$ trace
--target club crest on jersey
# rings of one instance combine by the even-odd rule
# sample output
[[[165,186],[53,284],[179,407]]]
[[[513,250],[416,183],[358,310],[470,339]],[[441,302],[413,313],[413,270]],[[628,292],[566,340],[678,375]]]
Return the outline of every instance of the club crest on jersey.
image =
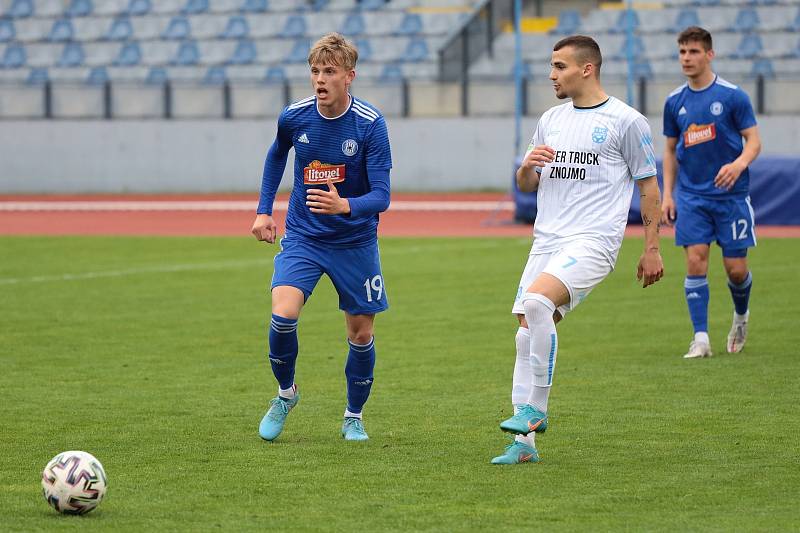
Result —
[[[308,166],[304,168],[304,184],[308,185],[325,184],[329,178],[334,183],[339,183],[345,181],[345,164],[336,164],[323,163],[317,160],[310,162]]]
[[[722,114],[723,110],[723,104],[718,101],[714,101],[710,106],[710,111],[713,115],[718,116]]]
[[[352,156],[356,154],[358,150],[358,143],[353,139],[349,139],[344,141],[342,145],[342,151],[346,156]]]
[[[688,147],[714,140],[716,137],[716,132],[715,123],[710,123],[712,124],[698,125],[692,123],[684,133],[684,146]]]
[[[608,128],[600,127],[595,127],[592,133],[592,141],[598,144],[602,143],[606,141],[608,132]]]

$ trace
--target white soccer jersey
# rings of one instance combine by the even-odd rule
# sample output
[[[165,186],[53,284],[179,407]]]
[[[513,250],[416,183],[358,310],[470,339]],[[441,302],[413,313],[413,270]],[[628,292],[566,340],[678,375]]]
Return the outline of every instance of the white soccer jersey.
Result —
[[[531,254],[555,252],[567,243],[581,240],[596,243],[614,266],[622,242],[630,205],[634,180],[656,175],[656,164],[649,124],[640,113],[614,97],[610,97],[604,104],[591,108],[576,108],[571,102],[549,109],[539,120],[528,150],[543,144],[556,150],[555,160],[540,170],[540,182],[537,195],[537,214],[534,227],[534,240]]]

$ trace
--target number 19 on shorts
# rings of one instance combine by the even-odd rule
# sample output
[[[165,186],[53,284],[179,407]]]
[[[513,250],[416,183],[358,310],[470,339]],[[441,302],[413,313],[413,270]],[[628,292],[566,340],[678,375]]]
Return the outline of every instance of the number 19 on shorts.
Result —
[[[383,283],[381,275],[377,275],[371,278],[367,278],[364,283],[364,286],[366,291],[367,301],[371,303],[373,300],[380,301],[383,295]]]

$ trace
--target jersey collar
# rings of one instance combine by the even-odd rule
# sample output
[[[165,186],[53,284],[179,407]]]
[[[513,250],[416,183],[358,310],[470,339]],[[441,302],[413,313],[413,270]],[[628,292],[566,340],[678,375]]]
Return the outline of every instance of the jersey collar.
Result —
[[[318,108],[318,103],[315,95],[315,108],[319,116],[327,120],[336,120],[347,114],[350,110],[352,106],[353,102],[353,97],[348,92],[349,103],[345,110],[339,115],[335,117],[327,117],[320,112]]]
[[[702,92],[708,89],[714,85],[717,81],[718,77],[719,76],[715,74],[713,80],[706,86],[699,89],[693,89],[689,83],[687,81],[687,86],[690,91],[697,93]]]

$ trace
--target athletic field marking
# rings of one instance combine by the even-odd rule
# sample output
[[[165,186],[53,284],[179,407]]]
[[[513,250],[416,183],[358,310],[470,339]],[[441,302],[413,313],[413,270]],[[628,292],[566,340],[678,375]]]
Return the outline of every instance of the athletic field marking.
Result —
[[[245,201],[188,201],[14,201],[0,202],[0,211],[42,211],[55,212],[78,211],[110,211],[114,212],[125,211],[243,211],[254,212],[257,206],[257,202]],[[514,203],[508,200],[498,201],[415,201],[400,200],[391,202],[389,211],[493,211],[497,210],[510,211],[514,209]],[[286,211],[288,207],[288,201],[278,201],[274,203],[274,210]]]

